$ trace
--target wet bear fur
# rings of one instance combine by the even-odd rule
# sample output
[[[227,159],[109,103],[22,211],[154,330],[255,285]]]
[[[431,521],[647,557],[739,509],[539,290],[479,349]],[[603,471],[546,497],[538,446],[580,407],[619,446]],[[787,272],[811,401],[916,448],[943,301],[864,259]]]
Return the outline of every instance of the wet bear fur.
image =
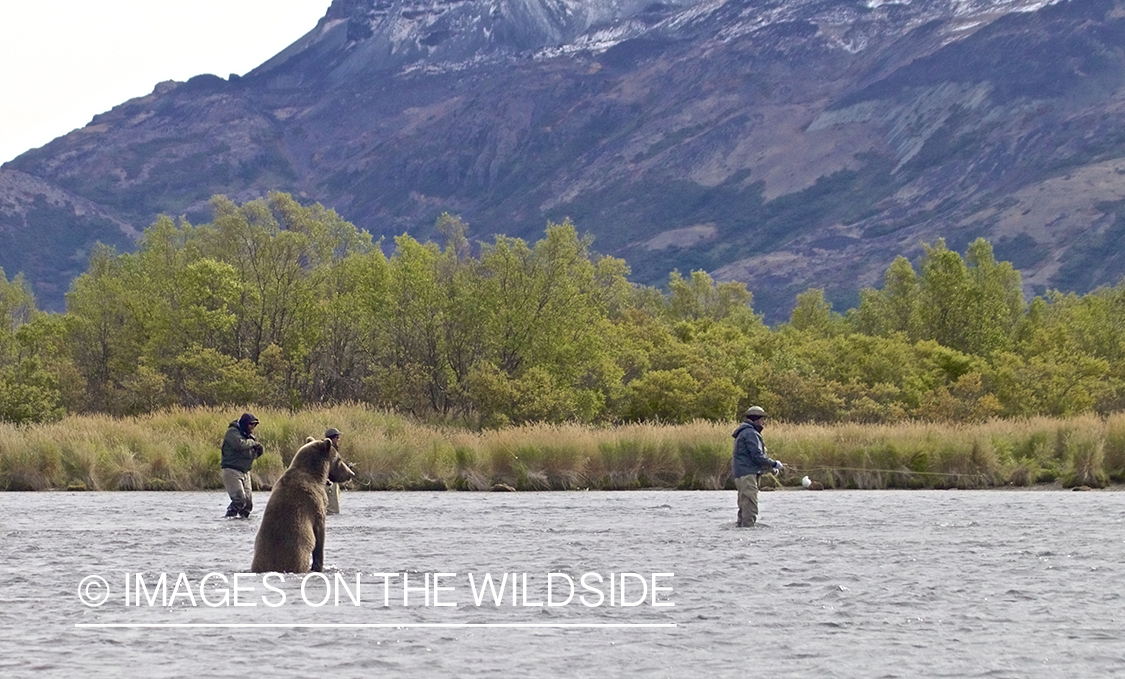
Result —
[[[258,530],[251,570],[255,573],[273,572],[304,573],[323,570],[327,506],[326,483],[330,480],[337,483],[346,482],[355,476],[328,439],[319,440],[310,438],[297,452],[287,470],[273,487]]]

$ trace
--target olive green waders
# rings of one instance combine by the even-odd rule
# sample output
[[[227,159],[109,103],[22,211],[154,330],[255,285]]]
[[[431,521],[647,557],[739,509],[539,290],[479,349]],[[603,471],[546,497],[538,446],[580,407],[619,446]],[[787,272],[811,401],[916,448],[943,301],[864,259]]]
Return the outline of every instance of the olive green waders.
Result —
[[[756,523],[758,512],[758,497],[759,487],[758,474],[748,474],[735,479],[735,483],[738,493],[737,499],[738,503],[738,527],[753,527]]]

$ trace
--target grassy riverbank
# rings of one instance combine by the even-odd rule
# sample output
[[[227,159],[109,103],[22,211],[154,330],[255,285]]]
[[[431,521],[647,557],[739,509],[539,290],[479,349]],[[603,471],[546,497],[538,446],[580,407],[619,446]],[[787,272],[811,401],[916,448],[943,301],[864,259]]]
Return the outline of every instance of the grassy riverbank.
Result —
[[[268,451],[254,466],[256,480],[266,489],[278,478],[305,438],[333,425],[343,431],[342,452],[357,473],[354,488],[378,490],[446,489],[485,490],[500,482],[521,490],[669,488],[714,489],[728,487],[732,423],[696,422],[678,426],[640,425],[600,428],[577,425],[541,425],[477,432],[416,424],[401,417],[352,405],[294,412],[255,408],[261,422],[257,433]],[[792,467],[777,482],[796,486],[805,474],[829,488],[976,488],[1061,482],[1065,486],[1097,486],[1125,482],[1125,413],[1103,418],[1091,415],[1067,419],[1000,420],[974,425],[911,423],[892,425],[792,425],[774,422],[764,431],[769,454]],[[228,423],[240,413],[228,410],[173,410],[137,418],[74,415],[54,424],[26,427],[0,425],[0,490],[190,490],[220,488],[219,443]]]

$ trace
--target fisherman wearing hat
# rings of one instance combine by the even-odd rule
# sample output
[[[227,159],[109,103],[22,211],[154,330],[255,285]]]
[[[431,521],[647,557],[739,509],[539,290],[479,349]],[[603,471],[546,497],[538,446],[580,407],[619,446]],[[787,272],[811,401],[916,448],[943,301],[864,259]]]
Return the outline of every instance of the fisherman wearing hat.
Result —
[[[252,414],[244,412],[238,420],[231,422],[222,442],[221,451],[221,469],[223,482],[231,501],[225,516],[231,518],[235,517],[248,518],[252,508],[252,485],[250,471],[255,460],[263,454],[263,448],[252,433],[260,421]]]
[[[783,468],[783,464],[767,457],[761,433],[766,412],[760,406],[752,406],[745,412],[744,421],[732,434],[735,440],[732,459],[733,474],[738,492],[738,527],[753,527],[756,523],[758,512],[758,492],[760,475],[767,472],[777,473]]]
[[[328,480],[326,490],[328,500],[327,509],[328,514],[340,514],[340,489],[338,484]],[[325,438],[331,441],[334,448],[339,452],[339,445],[340,431],[335,428],[328,428],[325,432]]]

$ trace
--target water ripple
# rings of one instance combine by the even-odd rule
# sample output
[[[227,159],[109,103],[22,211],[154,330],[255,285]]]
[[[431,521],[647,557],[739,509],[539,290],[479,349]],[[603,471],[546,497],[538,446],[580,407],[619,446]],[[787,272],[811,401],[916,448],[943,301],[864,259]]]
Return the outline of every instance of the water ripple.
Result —
[[[90,677],[138,674],[159,678],[211,674],[220,658],[226,673],[292,677],[375,674],[416,677],[568,676],[583,677],[740,676],[746,674],[748,642],[768,652],[754,654],[752,674],[775,677],[942,677],[1111,676],[1123,666],[1121,594],[1125,573],[1125,493],[949,492],[777,492],[762,497],[763,528],[734,528],[734,492],[522,493],[344,493],[342,514],[330,517],[325,552],[329,578],[363,579],[377,572],[409,573],[412,583],[430,573],[456,573],[455,607],[401,606],[401,592],[385,607],[382,589],[364,590],[361,605],[312,607],[301,602],[301,582],[294,575],[280,586],[285,605],[213,608],[178,598],[171,606],[125,606],[119,599],[126,573],[183,575],[196,584],[212,571],[229,575],[248,569],[259,520],[225,521],[223,494],[211,493],[1,493],[6,554],[0,574],[0,674],[17,677],[38,671]],[[548,573],[586,574],[670,573],[672,607],[547,605],[542,590]],[[482,573],[528,575],[527,605],[473,605],[465,579]],[[675,623],[671,628],[403,627],[432,624]],[[79,581],[89,573],[103,576],[119,597],[96,609],[77,600]],[[398,626],[228,629],[217,624],[389,624]],[[75,623],[195,624],[192,628],[75,629]]]

